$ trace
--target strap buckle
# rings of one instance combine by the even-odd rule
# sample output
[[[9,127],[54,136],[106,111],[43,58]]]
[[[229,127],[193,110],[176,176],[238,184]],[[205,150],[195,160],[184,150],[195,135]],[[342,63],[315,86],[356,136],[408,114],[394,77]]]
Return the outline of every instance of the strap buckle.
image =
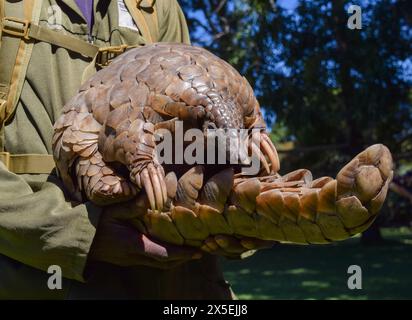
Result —
[[[8,152],[0,152],[0,162],[3,162],[7,169],[9,169],[10,165],[10,153]]]
[[[28,40],[29,40],[29,33],[30,21],[13,17],[4,17],[2,20],[2,32],[11,35],[24,38]]]
[[[1,120],[1,116],[4,112],[5,114],[5,108],[7,101],[7,100],[2,98],[0,93],[0,118]],[[0,128],[2,124],[0,122]]]
[[[114,58],[126,51],[126,49],[130,46],[126,45],[122,45],[118,46],[113,46],[101,48],[99,49],[96,60],[96,65],[100,67],[104,67],[109,65]]]

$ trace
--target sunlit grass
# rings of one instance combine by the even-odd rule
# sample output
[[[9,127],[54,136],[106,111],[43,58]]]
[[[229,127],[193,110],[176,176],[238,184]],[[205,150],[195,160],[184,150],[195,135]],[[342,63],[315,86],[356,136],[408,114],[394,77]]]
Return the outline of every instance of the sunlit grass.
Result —
[[[387,241],[384,245],[372,246],[364,246],[360,244],[360,238],[356,237],[340,243],[322,246],[305,246],[279,245],[269,250],[264,250],[243,261],[229,260],[222,261],[226,278],[232,285],[235,292],[240,299],[401,299],[412,299],[412,230],[407,228],[399,229],[383,229],[383,236]],[[362,290],[349,290],[347,286],[347,268],[353,264],[361,266],[363,275]]]

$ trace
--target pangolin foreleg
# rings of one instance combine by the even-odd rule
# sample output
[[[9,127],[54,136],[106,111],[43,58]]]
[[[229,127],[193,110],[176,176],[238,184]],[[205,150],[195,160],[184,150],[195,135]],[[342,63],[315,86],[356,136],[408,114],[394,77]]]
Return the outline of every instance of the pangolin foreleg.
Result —
[[[82,200],[82,193],[90,200],[100,205],[106,205],[114,203],[126,201],[136,195],[137,191],[135,186],[116,171],[110,164],[105,162],[98,148],[98,139],[101,126],[93,117],[86,107],[68,104],[66,111],[55,125],[55,134],[53,138],[54,155],[56,159],[61,160],[57,162],[58,172],[66,185],[75,197],[80,201]]]
[[[275,174],[279,171],[280,167],[280,163],[277,151],[275,147],[265,131],[259,130],[253,132],[248,136],[248,140],[249,151],[251,155],[259,158],[260,162],[265,170],[266,174]]]
[[[80,156],[76,161],[75,168],[78,185],[81,191],[84,191],[88,199],[99,205],[104,205],[127,201],[132,198],[137,194],[137,190],[135,186],[123,177],[115,172],[112,168],[105,163],[99,151],[95,151],[94,153],[87,157]]]
[[[110,114],[99,137],[99,150],[102,150],[103,158],[107,161],[114,161],[125,165],[129,172],[130,180],[136,185],[139,190],[144,188],[152,210],[161,210],[167,200],[167,191],[165,183],[165,175],[163,167],[159,164],[155,150],[156,144],[154,133],[154,125],[140,117],[124,117],[127,112],[127,106],[118,108],[119,110]]]

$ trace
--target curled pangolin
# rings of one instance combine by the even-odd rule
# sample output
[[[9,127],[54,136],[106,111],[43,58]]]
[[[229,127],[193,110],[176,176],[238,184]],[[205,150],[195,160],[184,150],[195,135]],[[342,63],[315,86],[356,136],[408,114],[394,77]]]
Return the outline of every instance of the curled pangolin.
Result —
[[[301,169],[282,176],[278,175],[279,163],[276,149],[268,137],[258,103],[248,82],[233,67],[204,49],[181,44],[159,43],[130,50],[114,60],[111,65],[96,74],[82,86],[78,94],[63,108],[63,114],[54,125],[53,148],[55,161],[61,178],[72,194],[80,200],[88,199],[103,206],[136,198],[143,231],[169,243],[197,246],[209,252],[209,237],[215,235],[235,235],[248,247],[248,237],[298,243],[326,243],[347,238],[366,229],[374,220],[385,199],[392,176],[392,159],[389,151],[384,145],[374,145],[359,154],[339,172],[336,179],[325,177],[313,180],[309,170]],[[259,140],[250,140],[249,149],[257,154],[265,170],[255,177],[244,176],[233,166],[228,165],[222,168],[206,165],[180,167],[163,165],[156,159],[154,131],[160,128],[172,129],[175,119],[183,121],[187,128],[242,128],[259,130]]]

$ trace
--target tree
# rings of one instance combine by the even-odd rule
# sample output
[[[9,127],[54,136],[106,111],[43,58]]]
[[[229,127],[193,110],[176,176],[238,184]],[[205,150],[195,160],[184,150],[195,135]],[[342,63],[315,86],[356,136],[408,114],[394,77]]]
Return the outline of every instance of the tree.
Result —
[[[181,1],[187,13],[194,43],[204,46],[232,64],[249,79],[269,121],[275,119],[272,130],[276,142],[294,140],[295,150],[287,154],[282,163],[282,173],[301,167],[309,167],[316,175],[334,175],[338,169],[363,148],[374,143],[384,143],[391,149],[398,167],[412,164],[412,57],[411,53],[412,33],[412,2],[404,0],[359,1],[362,11],[362,30],[347,28],[349,0],[301,0],[295,10],[287,11],[273,1],[253,0],[193,0]]]

